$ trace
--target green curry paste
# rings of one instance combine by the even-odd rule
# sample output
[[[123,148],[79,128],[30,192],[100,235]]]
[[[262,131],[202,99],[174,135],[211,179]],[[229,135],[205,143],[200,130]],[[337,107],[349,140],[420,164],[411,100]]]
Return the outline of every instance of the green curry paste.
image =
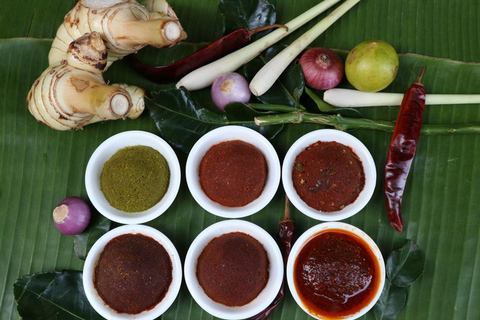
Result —
[[[124,148],[117,151],[104,165],[100,178],[100,183],[101,189],[109,203],[114,207],[125,212],[139,212],[144,211],[152,207],[162,199],[166,192],[169,184],[170,176],[170,172],[168,164],[165,158],[156,150],[150,147],[138,145]]]

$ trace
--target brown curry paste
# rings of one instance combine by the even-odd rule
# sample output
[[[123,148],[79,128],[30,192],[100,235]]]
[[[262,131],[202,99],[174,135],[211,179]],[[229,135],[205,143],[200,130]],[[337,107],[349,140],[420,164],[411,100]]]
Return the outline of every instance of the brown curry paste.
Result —
[[[265,287],[269,278],[269,260],[266,252],[263,246],[254,238],[247,234],[239,232],[232,232],[215,238],[209,242],[200,255],[197,262],[196,275],[200,285],[208,296],[216,302],[232,307],[245,305],[255,299],[258,295]]]
[[[250,144],[239,140],[230,140],[218,144],[211,147],[206,153],[202,159],[199,168],[199,175],[201,187],[207,196],[213,201],[227,207],[240,207],[248,204],[260,196],[265,186],[268,170],[266,160],[264,156],[257,148]]]
[[[356,313],[371,302],[379,289],[379,285],[381,280],[379,264],[373,253],[363,239],[351,233],[341,230],[329,230],[318,233],[309,240],[300,251],[296,259],[294,267],[294,278],[295,286],[301,300],[306,308],[313,314],[334,319],[338,319]]]
[[[136,314],[154,307],[164,298],[172,281],[172,263],[168,253],[162,245],[152,238],[141,234],[124,234],[109,241],[100,255],[94,274],[94,284],[100,296],[108,306],[120,313]]]
[[[325,212],[331,212],[340,210],[355,201],[365,185],[365,176],[362,162],[351,148],[342,144],[335,142],[327,142],[319,141],[309,146],[296,157],[292,174],[293,185],[297,193],[304,202],[311,207],[317,210]]]

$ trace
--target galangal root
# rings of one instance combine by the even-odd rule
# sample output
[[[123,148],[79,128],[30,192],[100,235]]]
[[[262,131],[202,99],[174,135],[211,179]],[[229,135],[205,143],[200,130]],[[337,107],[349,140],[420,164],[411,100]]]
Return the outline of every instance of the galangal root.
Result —
[[[58,30],[49,53],[49,64],[54,65],[64,59],[68,47],[71,42],[86,33],[98,32],[106,43],[108,51],[108,61],[106,69],[115,61],[120,59],[127,55],[135,52],[148,45],[160,48],[173,46],[186,38],[186,34],[181,26],[177,16],[165,0],[148,0],[141,5],[135,0],[81,0],[75,6],[65,17],[64,21]]]
[[[148,45],[160,48],[173,46],[187,37],[181,26],[175,13],[165,0],[147,0],[142,5],[133,0],[80,0],[66,16],[58,31],[49,53],[49,66],[34,83],[28,94],[27,102],[30,113],[39,121],[57,130],[69,130],[82,129],[85,125],[101,121],[127,118],[136,119],[144,110],[144,90],[138,87],[121,84],[107,85],[102,74],[113,62]]]
[[[102,73],[107,63],[107,49],[98,32],[93,32],[85,35],[72,42],[66,54],[66,59],[55,65],[49,66],[35,82],[29,92],[27,99],[29,111],[37,120],[57,130],[67,130],[80,129],[85,125],[101,121],[125,118],[136,118],[144,111],[144,90],[138,87],[120,84],[108,85],[104,81]]]

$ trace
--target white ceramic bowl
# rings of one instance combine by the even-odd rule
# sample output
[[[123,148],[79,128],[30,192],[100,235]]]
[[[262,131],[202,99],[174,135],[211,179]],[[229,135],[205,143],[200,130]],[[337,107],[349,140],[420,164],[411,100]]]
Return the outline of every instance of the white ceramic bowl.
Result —
[[[358,228],[352,225],[340,222],[325,222],[317,225],[309,229],[302,234],[295,243],[292,248],[287,262],[286,271],[286,276],[289,289],[295,301],[306,313],[315,318],[322,320],[331,318],[324,318],[314,314],[310,313],[301,300],[296,290],[293,275],[295,261],[300,251],[308,240],[317,234],[329,230],[343,230],[358,236],[366,242],[375,256],[380,267],[380,281],[377,292],[371,302],[363,308],[354,314],[340,318],[343,320],[351,320],[359,318],[370,310],[375,304],[381,295],[385,282],[386,271],[385,270],[385,263],[381,252],[375,242],[364,232]]]
[[[186,166],[186,179],[188,187],[193,197],[199,205],[207,211],[215,215],[226,218],[241,218],[255,213],[264,208],[271,200],[277,191],[280,180],[280,164],[277,153],[269,141],[259,133],[251,129],[245,127],[244,126],[225,126],[212,130],[200,138],[195,144],[191,150],[187,159]],[[201,161],[206,152],[214,145],[228,140],[240,140],[255,146],[265,157],[268,168],[268,174],[265,186],[261,195],[256,199],[247,205],[240,207],[225,207],[213,201],[204,193],[200,184],[198,170]]]
[[[192,243],[187,253],[185,260],[185,281],[189,291],[196,302],[207,312],[216,317],[224,319],[245,319],[257,314],[263,310],[274,300],[280,289],[283,280],[284,270],[283,259],[279,247],[273,238],[264,230],[253,223],[241,220],[226,220],[214,224],[203,230]],[[212,239],[231,232],[242,232],[248,234],[260,242],[266,250],[270,262],[269,275],[269,279],[266,286],[260,294],[252,301],[246,305],[239,307],[230,307],[216,302],[207,296],[197,279],[196,272],[197,260],[204,248]]]
[[[97,240],[90,250],[85,261],[83,272],[83,283],[85,292],[88,300],[94,309],[102,316],[107,319],[127,319],[146,320],[155,319],[165,312],[172,304],[176,298],[179,292],[182,280],[182,267],[178,252],[172,242],[161,232],[151,227],[143,225],[124,225],[111,230]],[[99,257],[105,246],[109,241],[116,237],[125,234],[140,234],[151,237],[162,245],[169,254],[172,264],[172,282],[163,300],[151,309],[135,315],[119,313],[108,306],[99,295],[94,286],[94,270]]]
[[[296,208],[304,214],[315,219],[325,221],[338,221],[352,216],[364,208],[371,198],[375,189],[376,181],[376,167],[372,155],[363,143],[355,137],[345,132],[331,129],[320,129],[306,134],[299,138],[288,150],[283,162],[282,171],[282,181],[284,189],[289,199]],[[334,141],[352,148],[362,162],[365,175],[365,184],[364,188],[354,202],[346,206],[342,210],[331,212],[322,212],[311,207],[300,198],[293,185],[292,178],[292,173],[296,156],[310,145],[318,141],[323,141],[325,142]]]
[[[115,135],[104,141],[93,153],[87,165],[85,176],[85,183],[88,196],[94,207],[103,215],[107,218],[113,221],[124,224],[136,224],[148,222],[156,218],[166,211],[173,202],[179,190],[181,178],[181,172],[178,159],[174,151],[169,144],[159,137],[151,133],[142,131],[127,131]],[[167,191],[163,198],[155,205],[149,209],[141,212],[131,213],[124,212],[111,206],[101,190],[100,185],[100,176],[106,161],[120,149],[130,146],[135,146],[138,145],[148,146],[159,151],[166,160],[170,170],[170,178]]]

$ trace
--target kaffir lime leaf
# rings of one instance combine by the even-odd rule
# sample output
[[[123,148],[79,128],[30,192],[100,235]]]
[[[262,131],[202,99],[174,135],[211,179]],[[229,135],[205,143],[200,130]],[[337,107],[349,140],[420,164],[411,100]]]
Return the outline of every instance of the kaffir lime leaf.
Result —
[[[386,42],[379,40],[369,40],[361,43],[351,50],[346,59],[345,64],[345,73],[348,80],[355,88],[361,91],[374,92],[382,90],[392,83],[396,76],[399,64],[398,56],[394,48]]]

